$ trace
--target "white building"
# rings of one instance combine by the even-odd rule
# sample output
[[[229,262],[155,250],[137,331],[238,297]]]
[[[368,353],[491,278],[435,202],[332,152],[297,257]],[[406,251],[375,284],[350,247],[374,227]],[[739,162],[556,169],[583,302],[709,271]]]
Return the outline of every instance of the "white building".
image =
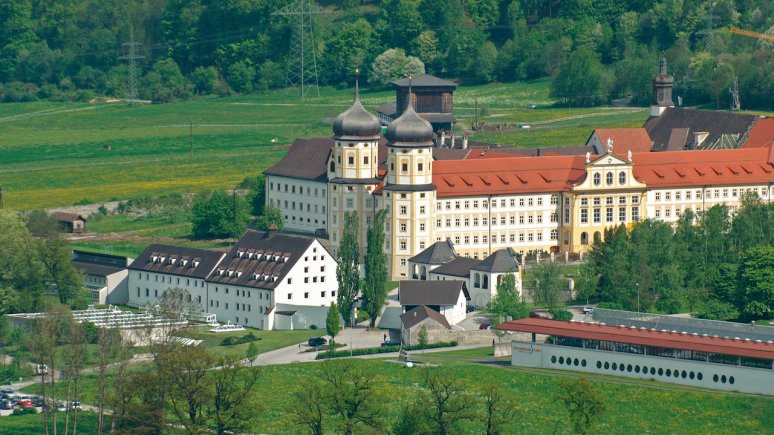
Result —
[[[126,304],[128,300],[128,274],[127,267],[134,260],[126,257],[73,250],[71,264],[77,270],[83,274],[85,288],[89,291],[90,300],[97,304]]]
[[[336,300],[336,261],[316,238],[278,234],[274,231],[262,232],[249,230],[227,253],[215,251],[164,245],[150,245],[129,268],[129,306],[157,305],[165,290],[177,287],[187,290],[203,312],[217,315],[218,321],[226,321],[262,329],[289,329],[306,328],[312,325],[323,327],[330,303]]]
[[[404,314],[422,305],[442,315],[450,325],[455,325],[465,319],[467,302],[470,298],[467,289],[465,281],[457,280],[453,281],[400,281],[399,286],[399,300]]]

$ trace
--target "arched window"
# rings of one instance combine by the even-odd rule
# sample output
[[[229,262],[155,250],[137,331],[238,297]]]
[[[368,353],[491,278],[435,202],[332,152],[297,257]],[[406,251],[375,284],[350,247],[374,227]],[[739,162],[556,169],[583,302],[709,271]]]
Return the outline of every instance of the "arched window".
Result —
[[[614,179],[613,173],[611,172],[607,172],[606,177],[606,182],[608,186],[613,185]]]
[[[479,273],[475,273],[474,276],[474,287],[479,288],[480,288],[480,275]]]
[[[594,233],[594,243],[600,243],[601,241],[601,233],[597,231],[597,232]]]
[[[487,289],[488,287],[488,275],[485,274],[483,277],[483,287],[481,288]]]
[[[601,176],[599,173],[595,173],[593,176],[593,183],[595,186],[599,186],[601,181]]]
[[[582,232],[581,235],[581,244],[586,245],[588,244],[588,233],[584,232]]]
[[[625,171],[621,171],[619,174],[619,183],[620,185],[624,185],[626,182],[626,173]]]
[[[330,163],[330,168],[329,168],[331,172],[335,172],[335,164],[332,160]]]

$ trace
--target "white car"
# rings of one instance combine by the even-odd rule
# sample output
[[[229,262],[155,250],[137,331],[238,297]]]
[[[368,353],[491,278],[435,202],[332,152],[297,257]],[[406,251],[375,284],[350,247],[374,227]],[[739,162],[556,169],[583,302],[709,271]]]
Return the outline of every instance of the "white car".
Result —
[[[592,306],[584,306],[582,310],[584,314],[589,314],[593,313],[594,309],[594,307]]]

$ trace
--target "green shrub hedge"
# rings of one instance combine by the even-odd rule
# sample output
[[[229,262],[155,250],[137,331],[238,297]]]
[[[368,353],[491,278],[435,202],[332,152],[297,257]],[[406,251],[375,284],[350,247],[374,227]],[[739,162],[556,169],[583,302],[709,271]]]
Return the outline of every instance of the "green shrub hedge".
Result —
[[[400,350],[401,346],[387,346],[383,347],[379,347],[358,349],[354,349],[352,352],[348,351],[328,351],[319,353],[316,357],[316,359],[326,359],[366,355],[386,353],[396,352]],[[429,349],[450,347],[454,347],[458,345],[458,341],[452,341],[450,342],[441,342],[425,345],[424,349]],[[403,350],[407,351],[423,349],[419,345],[414,345],[410,346],[404,346]]]
[[[229,346],[242,344],[257,341],[261,339],[255,336],[252,332],[247,334],[240,337],[236,337],[234,336],[223,339],[221,343],[222,346]]]

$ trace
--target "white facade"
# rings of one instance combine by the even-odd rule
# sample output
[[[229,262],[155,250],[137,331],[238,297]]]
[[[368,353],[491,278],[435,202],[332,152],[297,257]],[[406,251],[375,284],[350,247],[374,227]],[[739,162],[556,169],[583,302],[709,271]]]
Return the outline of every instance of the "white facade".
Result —
[[[774,187],[768,186],[712,186],[710,187],[695,187],[660,189],[651,190],[647,192],[647,216],[666,222],[675,223],[679,220],[681,215],[687,209],[691,209],[695,212],[700,212],[708,209],[716,205],[727,205],[733,215],[741,205],[745,193],[754,193],[767,202],[774,194]]]
[[[285,229],[313,234],[319,229],[328,230],[327,216],[327,183],[323,181],[314,181],[275,175],[267,176],[266,185],[266,203],[281,210]]]
[[[127,305],[135,307],[140,307],[146,305],[155,305],[159,303],[164,292],[169,289],[176,288],[180,288],[186,290],[191,295],[192,299],[198,303],[202,310],[204,310],[207,297],[207,288],[206,281],[201,278],[195,278],[156,272],[133,270],[128,270],[128,300]]]
[[[644,379],[712,389],[770,395],[774,394],[774,372],[770,369],[721,364],[698,361],[586,349],[564,346],[559,346],[530,342],[512,341],[512,365],[540,368],[550,368],[631,378]]]

